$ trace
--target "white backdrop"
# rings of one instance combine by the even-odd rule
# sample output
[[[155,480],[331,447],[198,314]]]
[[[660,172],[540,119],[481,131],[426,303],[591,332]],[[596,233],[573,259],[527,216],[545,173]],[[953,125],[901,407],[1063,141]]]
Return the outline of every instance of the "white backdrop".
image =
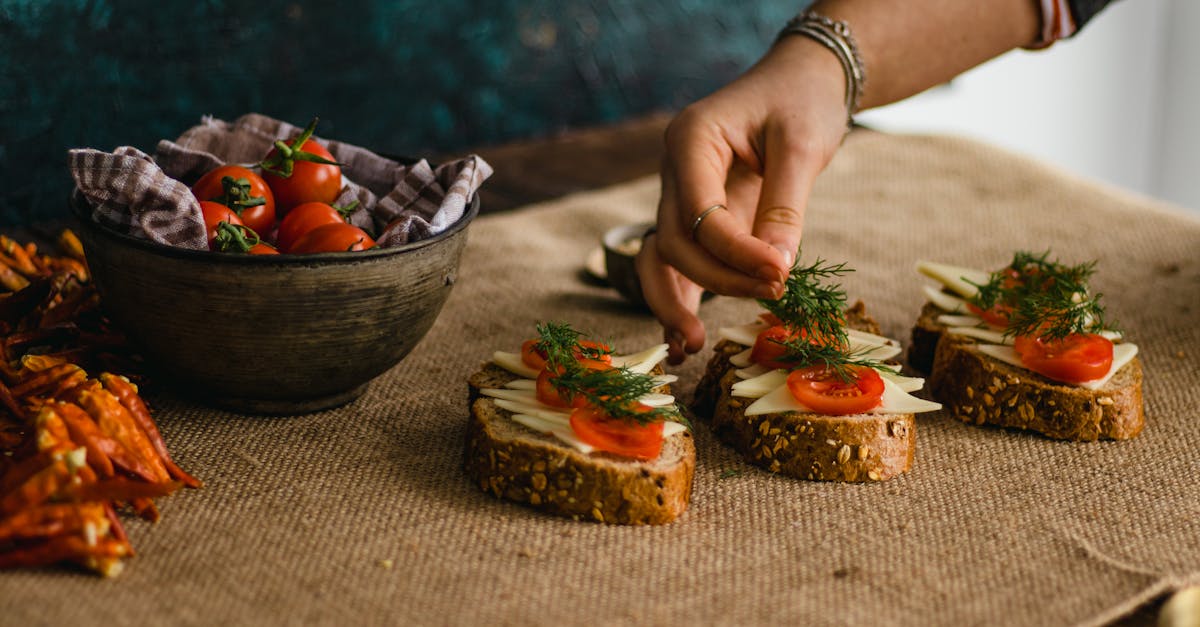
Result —
[[[1195,0],[1121,0],[1109,6],[1078,35],[1042,51],[1015,51],[974,69],[951,82],[897,104],[860,114],[860,122],[885,130],[950,132],[974,137],[1040,158],[1069,171],[1182,205],[1200,216],[1200,42],[1194,35],[1200,28],[1200,3]]]

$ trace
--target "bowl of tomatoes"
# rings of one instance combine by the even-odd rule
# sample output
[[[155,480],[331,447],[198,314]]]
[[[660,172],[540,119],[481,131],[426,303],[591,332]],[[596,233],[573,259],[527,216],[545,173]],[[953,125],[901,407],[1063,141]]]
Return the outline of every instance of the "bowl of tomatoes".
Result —
[[[307,413],[344,404],[361,396],[371,381],[403,360],[433,325],[454,284],[469,225],[479,212],[478,195],[473,195],[461,217],[436,234],[401,245],[377,246],[368,232],[347,222],[348,207],[337,207],[332,200],[300,195],[281,204],[277,186],[259,187],[266,175],[232,166],[191,186],[202,206],[210,251],[172,246],[117,231],[95,220],[91,204],[78,192],[70,198],[88,263],[106,313],[145,356],[148,374],[201,403],[246,413],[273,414]],[[264,195],[273,195],[275,213],[267,222],[255,222]],[[296,161],[295,170],[313,163]]]

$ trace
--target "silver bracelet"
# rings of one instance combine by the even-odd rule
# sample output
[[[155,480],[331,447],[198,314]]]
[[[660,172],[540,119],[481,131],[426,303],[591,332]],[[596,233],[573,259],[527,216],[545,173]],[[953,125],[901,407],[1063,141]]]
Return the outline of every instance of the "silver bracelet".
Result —
[[[858,111],[858,103],[862,95],[866,80],[864,64],[848,24],[844,21],[837,21],[811,11],[805,11],[791,19],[778,35],[776,41],[790,34],[803,35],[820,43],[834,53],[837,57],[844,71],[846,82],[845,104],[847,111],[848,121],[852,122],[852,115]]]

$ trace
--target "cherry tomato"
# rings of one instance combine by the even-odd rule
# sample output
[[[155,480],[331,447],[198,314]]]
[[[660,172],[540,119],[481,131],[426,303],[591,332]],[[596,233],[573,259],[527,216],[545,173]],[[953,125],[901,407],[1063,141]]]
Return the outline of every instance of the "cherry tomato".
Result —
[[[874,369],[867,367],[847,366],[855,380],[848,382],[844,381],[832,370],[823,365],[815,365],[793,371],[788,375],[787,386],[796,400],[803,405],[816,412],[827,415],[846,415],[862,413],[876,407],[881,403],[884,386],[883,380]]]
[[[764,322],[770,326],[775,326],[783,324],[781,319],[773,313],[769,312],[761,312],[758,317]]]
[[[258,233],[267,235],[274,226],[276,214],[274,195],[263,178],[251,170],[238,166],[229,165],[216,168],[203,175],[192,187],[192,193],[200,201],[216,201],[229,207],[237,213],[244,224]]]
[[[260,242],[252,246],[247,252],[248,254],[255,255],[276,255],[280,254],[277,249],[265,243]]]
[[[1017,336],[1014,340],[1014,348],[1027,368],[1054,380],[1069,383],[1079,383],[1101,378],[1110,370],[1113,360],[1113,343],[1105,337],[1095,334],[1073,334],[1061,339],[1050,340],[1041,337]]]
[[[376,246],[376,242],[363,230],[355,226],[345,223],[338,223],[319,226],[301,236],[290,248],[288,252],[294,254],[304,254],[326,252],[338,252],[361,251]]]
[[[594,407],[581,407],[573,410],[570,417],[570,425],[575,434],[583,441],[599,450],[641,460],[651,460],[657,458],[661,452],[664,439],[663,434],[663,422],[659,421],[641,424],[631,419],[612,418]],[[647,411],[651,408],[639,404],[640,411]]]
[[[287,213],[280,222],[275,240],[279,249],[284,252],[290,252],[291,247],[299,237],[319,226],[327,224],[346,223],[347,212],[324,202],[308,202],[297,206]]]
[[[582,395],[573,396],[560,389],[552,380],[564,371],[560,368],[553,371],[548,368],[543,368],[536,381],[536,397],[542,403],[555,407],[572,407],[576,408],[585,406],[588,402],[586,396]],[[579,363],[586,369],[598,371],[611,369],[611,365],[602,361],[587,359],[580,359]]]
[[[811,337],[806,329],[794,330],[784,325],[780,324],[768,328],[759,333],[751,352],[751,362],[768,368],[777,369],[788,369],[796,364],[780,359],[785,356],[787,351],[782,343],[804,339],[813,344],[824,343],[817,340],[815,335]]]
[[[594,359],[608,364],[612,362],[611,348],[605,344],[589,340],[581,340],[574,352],[577,359]],[[524,364],[536,370],[543,370],[546,366],[546,354],[536,347],[538,341],[533,339],[524,341],[521,348],[521,357]]]
[[[274,194],[277,211],[280,215],[286,215],[292,208],[307,202],[333,203],[342,188],[341,168],[328,150],[310,138],[318,120],[314,118],[307,128],[290,142],[277,141],[274,148],[269,152],[261,164],[264,172],[263,177]]]
[[[200,204],[207,231],[208,246],[212,249],[219,232],[219,227],[220,223],[225,222],[235,225],[243,225],[239,216],[230,208],[222,204],[212,201],[201,201]]]

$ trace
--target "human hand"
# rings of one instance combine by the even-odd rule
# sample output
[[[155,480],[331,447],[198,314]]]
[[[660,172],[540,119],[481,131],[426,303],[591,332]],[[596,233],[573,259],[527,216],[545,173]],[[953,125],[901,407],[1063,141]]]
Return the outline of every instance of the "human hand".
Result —
[[[645,300],[664,327],[664,335],[670,348],[669,363],[678,363],[704,345],[704,327],[696,314],[703,289],[725,295],[770,299],[779,297],[799,245],[807,200],[817,176],[831,160],[846,131],[845,78],[837,58],[816,41],[794,36],[781,39],[755,67],[722,89],[684,109],[668,126],[656,233],[646,240],[636,262]]]

